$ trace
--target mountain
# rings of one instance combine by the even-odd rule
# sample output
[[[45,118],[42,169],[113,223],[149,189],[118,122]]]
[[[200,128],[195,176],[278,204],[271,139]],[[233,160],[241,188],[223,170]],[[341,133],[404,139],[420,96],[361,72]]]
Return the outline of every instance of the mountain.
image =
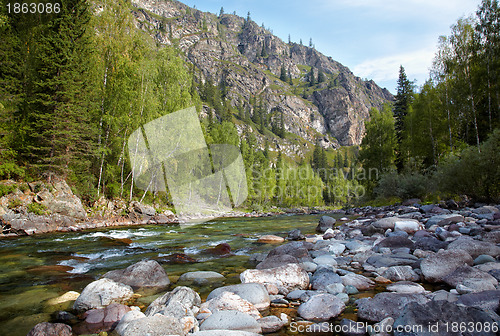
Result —
[[[365,81],[354,75],[348,68],[310,47],[295,43],[286,43],[250,19],[231,14],[216,15],[194,9],[176,1],[132,0],[137,27],[147,32],[161,45],[173,45],[181,51],[184,58],[194,66],[194,76],[201,87],[208,81],[212,83],[223,83],[227,91],[226,97],[233,107],[245,108],[253,115],[258,103],[273,123],[283,122],[285,130],[298,136],[309,142],[313,142],[320,137],[323,147],[360,145],[364,132],[364,121],[369,118],[369,110],[373,107],[379,108],[394,98],[387,89],[382,89],[372,81]],[[287,149],[288,154],[303,154],[301,148],[291,141],[275,138],[270,142]],[[307,84],[311,77],[322,81],[313,85]],[[246,126],[239,124],[239,130]],[[205,105],[205,113],[209,112]]]

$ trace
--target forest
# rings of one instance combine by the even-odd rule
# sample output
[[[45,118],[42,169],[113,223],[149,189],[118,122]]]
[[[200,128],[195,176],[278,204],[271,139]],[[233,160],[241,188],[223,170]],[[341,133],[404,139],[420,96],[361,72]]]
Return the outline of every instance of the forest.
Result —
[[[202,127],[208,144],[223,143],[239,146],[245,163],[249,193],[245,206],[254,210],[277,206],[285,207],[330,205],[337,206],[369,202],[375,199],[387,202],[417,197],[427,201],[464,195],[480,201],[498,200],[500,195],[500,84],[500,11],[497,0],[483,0],[475,16],[459,19],[448,36],[441,38],[429,80],[420,89],[408,80],[402,65],[394,104],[371,112],[371,120],[366,122],[366,134],[360,148],[325,149],[318,143],[311,145],[311,154],[297,163],[280,153],[270,153],[267,143],[259,144],[248,128],[239,136],[235,121],[242,121],[256,132],[282,138],[287,136],[282,119],[273,122],[262,112],[265,102],[252,100],[252,115],[244,106],[232,106],[226,98],[227,89],[222,82],[200,81],[195,72],[175,47],[157,45],[147,34],[135,27],[130,4],[123,0],[92,2],[85,0],[64,0],[59,13],[15,15],[2,8],[0,14],[0,33],[3,38],[0,50],[0,178],[25,181],[63,177],[88,206],[103,196],[170,205],[168,193],[146,193],[134,186],[127,148],[128,138],[138,127],[169,113],[194,105],[201,116],[202,106],[208,106],[210,113],[202,119]],[[316,80],[312,74],[309,82],[325,80],[320,71]],[[282,71],[283,80],[287,80],[286,72]]]

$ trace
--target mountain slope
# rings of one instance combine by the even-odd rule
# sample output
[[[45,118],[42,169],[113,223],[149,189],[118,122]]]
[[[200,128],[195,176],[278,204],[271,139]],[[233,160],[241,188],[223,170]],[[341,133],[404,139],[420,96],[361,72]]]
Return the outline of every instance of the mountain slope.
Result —
[[[295,43],[288,44],[251,20],[230,14],[218,16],[191,8],[177,1],[132,0],[137,27],[151,34],[159,44],[176,46],[196,68],[195,75],[198,82],[204,83],[208,80],[216,84],[223,81],[228,90],[226,96],[233,107],[244,106],[253,114],[256,102],[262,102],[263,108],[273,122],[277,122],[282,113],[285,130],[313,143],[318,137],[324,139],[323,145],[335,147],[339,145],[360,145],[364,131],[364,122],[369,116],[369,109],[373,107],[379,108],[385,103],[393,100],[393,96],[385,89],[381,89],[372,81],[364,81],[357,77],[346,67],[314,49]],[[323,72],[324,81],[314,85],[307,84],[312,72],[316,78]],[[279,79],[283,67],[291,80],[283,81]],[[301,149],[295,148],[290,150],[300,155]],[[273,139],[276,144],[279,140]]]

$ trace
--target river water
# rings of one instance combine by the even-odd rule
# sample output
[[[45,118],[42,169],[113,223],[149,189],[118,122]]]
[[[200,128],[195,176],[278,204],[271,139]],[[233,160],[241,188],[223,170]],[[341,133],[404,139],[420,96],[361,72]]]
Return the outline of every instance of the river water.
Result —
[[[49,300],[71,290],[80,292],[89,283],[108,271],[123,268],[146,258],[158,260],[164,267],[171,280],[175,280],[182,274],[189,271],[207,270],[219,272],[226,277],[224,284],[239,283],[239,273],[248,268],[252,268],[248,261],[251,254],[270,250],[274,245],[257,243],[258,236],[269,234],[276,234],[284,237],[288,231],[298,228],[305,234],[313,233],[321,215],[284,215],[272,217],[220,219],[194,225],[161,225],[138,227],[127,227],[71,233],[57,233],[0,240],[0,335],[24,336],[37,322],[50,321],[52,312],[69,308],[67,304],[49,305]],[[229,243],[233,255],[222,257],[205,252],[222,243]],[[165,262],[168,256],[175,253],[181,253],[195,260],[191,263],[175,264]],[[204,297],[218,284],[191,286]],[[154,298],[142,298],[136,303],[145,306]]]

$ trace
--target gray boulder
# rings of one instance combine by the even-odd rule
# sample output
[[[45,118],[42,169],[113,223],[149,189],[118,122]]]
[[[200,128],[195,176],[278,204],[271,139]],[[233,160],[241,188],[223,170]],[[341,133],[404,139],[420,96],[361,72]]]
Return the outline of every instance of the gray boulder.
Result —
[[[261,328],[259,324],[254,318],[247,314],[237,311],[218,311],[207,318],[203,322],[200,327],[200,331],[213,330],[234,330],[258,333],[262,332]]]
[[[444,278],[442,281],[453,287],[456,287],[460,284],[467,280],[478,280],[478,281],[491,283],[491,286],[494,287],[498,285],[498,281],[492,276],[486,272],[484,272],[476,268],[472,267],[468,265],[462,265],[456,269],[451,273]]]
[[[424,259],[420,266],[425,279],[430,282],[441,282],[448,275],[455,271],[459,267],[465,265],[472,265],[473,261],[471,257],[467,252],[459,250],[442,250],[437,253]]]
[[[291,255],[287,254],[278,254],[280,255],[269,256],[266,258],[255,267],[258,269],[266,269],[273,268],[295,263],[295,264],[299,263],[298,259]]]
[[[349,273],[345,275],[340,277],[343,285],[347,287],[347,286],[351,286],[355,287],[357,290],[366,290],[374,287],[376,283],[372,280],[362,275],[353,273]]]
[[[390,267],[382,273],[382,276],[392,281],[418,281],[420,280],[420,276],[413,270],[411,266],[394,266]]]
[[[221,281],[225,279],[225,278],[222,274],[212,271],[195,271],[191,272],[188,272],[183,274],[179,277],[178,282],[191,282],[201,284],[206,282],[217,281]]]
[[[305,239],[305,236],[301,233],[300,229],[295,229],[288,232],[287,240],[294,241],[301,240]]]
[[[206,331],[199,331],[189,335],[192,336],[222,336],[220,335],[227,336],[260,336],[260,334],[256,333],[243,331],[229,330],[208,330]]]
[[[415,248],[415,246],[414,242],[407,238],[399,236],[392,236],[386,238],[380,242],[374,247],[374,251],[376,252],[381,248],[388,248],[392,250],[394,249],[403,248],[409,248],[412,252]]]
[[[272,333],[277,332],[282,329],[286,322],[282,320],[276,316],[272,315],[258,319],[257,321],[262,329],[262,333]]]
[[[328,229],[332,229],[336,222],[337,221],[333,218],[329,216],[322,216],[319,221],[318,225],[316,228],[316,232],[323,233],[325,233]]]
[[[133,291],[131,287],[122,283],[118,283],[110,279],[104,278],[93,282],[86,286],[80,295],[74,303],[73,308],[78,312],[83,312],[92,309],[103,308],[113,303],[121,303],[130,300],[133,296]]]
[[[332,268],[328,267],[318,267],[318,268],[311,278],[312,288],[316,290],[322,290],[326,291],[328,286],[328,285],[336,283],[342,283],[342,279],[340,277]]]
[[[405,294],[416,294],[425,293],[426,291],[424,287],[419,284],[413,282],[407,281],[401,281],[388,285],[386,288],[387,291]]]
[[[36,325],[28,332],[27,336],[73,336],[72,328],[68,325],[60,323],[53,323],[43,322]]]
[[[278,255],[290,255],[296,258],[301,262],[306,261],[312,261],[312,259],[309,255],[308,250],[305,245],[304,241],[295,241],[282,245],[278,246],[274,248],[268,253],[267,258],[272,257]]]
[[[433,336],[438,335],[443,336],[468,335],[472,336],[475,335],[490,336],[498,334],[490,329],[495,322],[487,313],[475,308],[467,307],[462,307],[447,301],[431,301],[425,304],[411,303],[405,307],[401,315],[394,321],[394,336],[401,336],[413,335],[426,336]],[[473,326],[472,328],[460,333],[450,327],[454,322],[459,326]],[[412,326],[414,333],[402,332],[406,326]],[[490,326],[489,331],[483,329],[486,325]],[[478,326],[482,327],[480,330]]]
[[[358,308],[358,317],[368,321],[379,322],[388,317],[397,318],[405,306],[412,302],[415,302],[423,304],[430,300],[421,294],[403,294],[382,292],[376,295],[372,298],[364,298],[356,301]]]
[[[284,266],[273,268],[260,270],[256,269],[249,269],[240,274],[240,279],[242,283],[253,283],[270,284],[274,285],[279,289],[279,293],[286,295],[291,291],[297,289],[306,289],[309,284],[309,275],[297,264],[289,264]]]
[[[415,249],[420,249],[426,251],[430,251],[437,252],[441,249],[445,249],[448,247],[449,243],[444,241],[442,241],[434,237],[418,237],[415,241]]]
[[[220,295],[225,291],[230,292],[236,294],[242,298],[253,304],[258,310],[264,310],[270,307],[270,298],[268,293],[266,289],[262,284],[258,283],[242,283],[244,284],[239,284],[220,287],[215,289],[207,296],[207,300],[210,300]]]
[[[345,303],[334,295],[330,294],[319,294],[313,296],[308,300],[300,305],[297,312],[303,318],[310,321],[319,322],[327,321],[337,316],[343,312],[345,308]]]
[[[445,214],[441,215],[437,215],[430,218],[425,224],[426,228],[429,228],[434,225],[443,226],[448,225],[454,223],[464,222],[464,217],[460,215],[454,214]]]
[[[194,307],[199,307],[201,303],[201,299],[198,293],[188,287],[181,286],[174,289],[174,290],[159,297],[151,303],[145,312],[146,316],[154,316],[155,314],[159,314],[180,318],[193,315],[192,311]]]
[[[123,330],[120,336],[142,336],[146,335],[151,336],[180,335],[186,335],[182,323],[178,319],[171,317],[158,314],[158,315],[137,319],[130,321],[127,325]]]
[[[500,256],[500,247],[499,247],[492,243],[479,241],[474,239],[470,237],[459,237],[454,241],[449,244],[448,250],[457,250],[466,251],[474,259],[481,255],[488,255],[494,257]]]
[[[143,260],[124,269],[110,271],[104,274],[103,278],[107,278],[130,286],[136,291],[149,294],[153,294],[163,290],[169,286],[170,282],[167,274],[161,265],[157,261],[151,260]]]

